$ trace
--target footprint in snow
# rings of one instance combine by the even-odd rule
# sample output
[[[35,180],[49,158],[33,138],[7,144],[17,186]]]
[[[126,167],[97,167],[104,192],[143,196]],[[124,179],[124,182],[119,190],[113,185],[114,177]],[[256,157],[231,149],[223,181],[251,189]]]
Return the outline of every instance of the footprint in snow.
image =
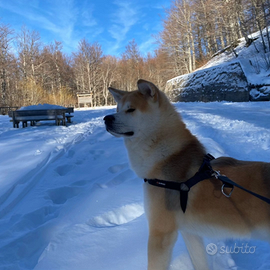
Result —
[[[83,159],[80,159],[76,160],[75,164],[78,165],[80,165],[84,163],[84,160]]]
[[[124,169],[128,167],[128,163],[122,163],[124,164],[119,164],[112,166],[108,168],[108,171],[112,173],[117,173]]]
[[[68,186],[64,186],[66,187],[61,187],[53,189],[47,190],[47,194],[45,197],[46,199],[50,199],[54,204],[58,204],[57,205],[66,203],[66,201],[76,196],[81,192],[82,188],[77,186],[70,187]]]
[[[92,155],[94,160],[98,159],[100,156],[104,155],[105,151],[103,150],[91,150],[89,153]]]
[[[73,150],[69,150],[67,156],[67,158],[71,158],[69,159],[73,158],[74,154],[75,156],[75,151]]]
[[[38,209],[24,215],[20,216],[19,220],[9,229],[13,232],[26,230],[30,230],[34,228],[36,228],[57,217],[59,213],[58,213],[57,209],[59,209],[55,206],[45,206]]]
[[[66,164],[64,165],[59,166],[55,169],[56,173],[60,176],[64,176],[68,174],[72,169],[73,171],[74,165],[68,164]]]
[[[58,187],[53,189],[47,190],[46,194],[44,198],[48,200],[51,200],[53,203],[58,205],[63,204],[68,200],[76,196],[82,191],[84,186],[86,186],[89,182],[89,180],[81,180],[74,182],[69,186]]]

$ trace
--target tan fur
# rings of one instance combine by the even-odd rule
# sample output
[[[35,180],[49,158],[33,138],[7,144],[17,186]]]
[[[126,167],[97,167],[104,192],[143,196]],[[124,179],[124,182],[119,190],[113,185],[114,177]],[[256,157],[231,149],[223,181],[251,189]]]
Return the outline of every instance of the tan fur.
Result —
[[[189,193],[187,209],[185,215],[180,208],[179,192],[152,186],[146,183],[144,187],[145,191],[145,208],[149,223],[148,264],[148,270],[164,270],[168,269],[173,246],[177,238],[178,230],[182,233],[195,269],[200,270],[208,269],[205,250],[202,239],[203,236],[224,238],[233,236],[238,237],[252,237],[270,241],[270,205],[239,189],[235,188],[230,199],[221,194],[221,181],[211,178],[200,183],[193,187]],[[114,135],[123,137],[127,148],[131,166],[140,178],[153,178],[170,181],[185,181],[196,173],[202,162],[205,151],[203,147],[196,137],[192,135],[164,94],[160,91],[150,82],[138,80],[138,91],[126,92],[110,88],[111,92],[118,103],[117,113],[104,119],[108,131]],[[230,158],[222,157],[212,161],[213,168],[244,187],[264,196],[270,197],[270,163],[240,161]]]

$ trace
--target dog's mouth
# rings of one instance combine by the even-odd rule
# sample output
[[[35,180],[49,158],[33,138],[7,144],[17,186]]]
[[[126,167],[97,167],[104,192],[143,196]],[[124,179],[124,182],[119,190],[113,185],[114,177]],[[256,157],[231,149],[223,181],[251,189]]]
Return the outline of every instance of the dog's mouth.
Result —
[[[129,132],[123,133],[124,136],[133,136],[134,134],[135,133],[131,131]]]
[[[107,132],[108,132],[117,137],[130,137],[134,135],[134,132],[132,131],[121,133],[122,132],[117,132],[107,127],[106,128]]]

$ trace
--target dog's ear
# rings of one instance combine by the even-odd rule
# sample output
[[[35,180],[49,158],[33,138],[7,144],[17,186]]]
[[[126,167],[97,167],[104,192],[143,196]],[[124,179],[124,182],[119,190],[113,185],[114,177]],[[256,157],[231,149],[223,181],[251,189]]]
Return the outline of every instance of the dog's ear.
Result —
[[[109,91],[113,96],[116,102],[119,103],[121,100],[124,94],[126,94],[126,91],[124,91],[112,88],[113,87],[109,87],[108,89]]]
[[[158,101],[159,91],[157,87],[152,83],[151,82],[140,79],[137,83],[139,92],[148,98],[152,98],[150,99],[154,102]]]

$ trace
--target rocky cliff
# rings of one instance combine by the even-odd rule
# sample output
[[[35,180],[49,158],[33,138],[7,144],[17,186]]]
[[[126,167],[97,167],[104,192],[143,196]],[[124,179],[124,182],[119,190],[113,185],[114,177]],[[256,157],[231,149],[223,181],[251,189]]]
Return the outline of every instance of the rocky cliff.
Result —
[[[183,75],[172,79],[167,82],[165,91],[172,101],[181,101],[188,102],[201,101],[205,102],[216,101],[232,101],[236,102],[245,101],[249,101],[249,89],[248,82],[239,62],[233,62],[216,66],[201,70],[198,70],[192,73]]]

